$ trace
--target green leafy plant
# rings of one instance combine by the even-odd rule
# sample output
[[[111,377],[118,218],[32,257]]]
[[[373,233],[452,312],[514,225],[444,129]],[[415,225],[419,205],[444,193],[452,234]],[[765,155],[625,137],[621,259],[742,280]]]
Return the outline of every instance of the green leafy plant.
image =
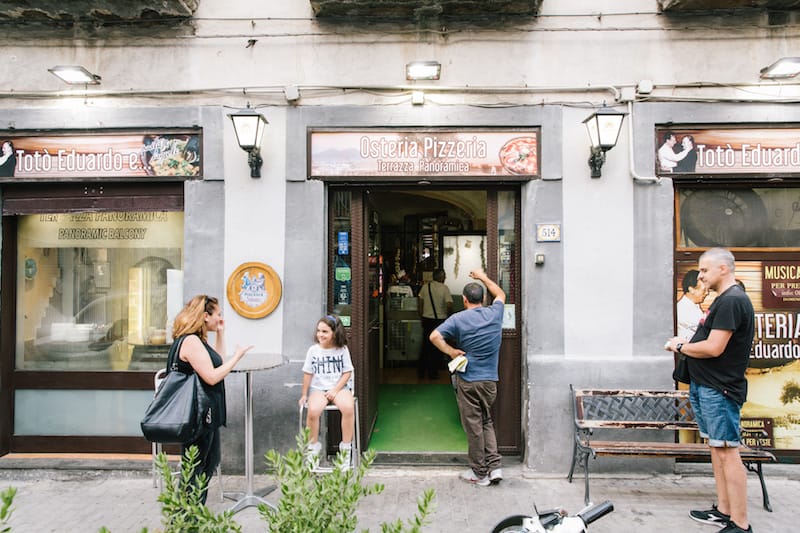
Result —
[[[10,487],[0,493],[0,529],[0,533],[7,533],[11,531],[11,527],[8,523],[13,511],[12,505],[16,494],[16,487]]]
[[[364,477],[375,458],[375,451],[368,451],[356,469],[345,468],[345,455],[340,452],[335,459],[332,473],[318,474],[311,471],[306,460],[306,451],[308,447],[308,429],[296,437],[297,448],[289,450],[284,456],[271,449],[266,455],[266,463],[280,485],[281,497],[276,509],[261,503],[258,508],[260,514],[269,524],[270,531],[285,533],[343,533],[355,531],[357,524],[355,513],[358,502],[362,497],[381,493],[384,489],[383,484],[363,485]],[[434,490],[428,488],[418,500],[418,510],[415,516],[404,524],[401,519],[391,524],[381,523],[382,531],[388,533],[419,532],[433,509]]]
[[[156,460],[157,467],[161,473],[164,487],[158,499],[162,506],[162,523],[165,527],[164,533],[225,533],[232,532],[241,533],[241,525],[234,521],[232,511],[227,511],[217,514],[212,513],[201,500],[208,484],[205,474],[199,474],[192,482],[192,474],[198,462],[198,448],[192,445],[186,452],[182,461],[179,475],[174,475],[170,467],[166,454],[160,453]]]

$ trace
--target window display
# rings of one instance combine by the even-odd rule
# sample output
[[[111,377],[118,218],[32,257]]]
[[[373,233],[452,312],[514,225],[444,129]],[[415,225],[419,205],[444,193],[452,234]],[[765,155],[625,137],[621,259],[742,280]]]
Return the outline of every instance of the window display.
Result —
[[[163,366],[171,336],[171,319],[181,307],[182,297],[183,229],[183,212],[90,212],[37,214],[18,217],[16,368],[28,370],[68,370],[72,371],[111,370],[153,370]]]

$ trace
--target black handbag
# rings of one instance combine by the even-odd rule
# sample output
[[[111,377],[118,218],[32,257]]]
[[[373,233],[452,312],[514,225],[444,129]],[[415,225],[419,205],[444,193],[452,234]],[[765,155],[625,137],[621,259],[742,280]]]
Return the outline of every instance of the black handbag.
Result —
[[[675,354],[677,355],[675,363],[675,367],[672,375],[674,381],[683,383],[688,384],[690,383],[690,378],[688,364],[688,359],[685,355],[681,354]]]
[[[201,379],[196,373],[186,374],[177,369],[178,355],[184,336],[174,341],[170,349],[167,362],[167,375],[160,385],[141,422],[142,433],[148,441],[160,443],[176,443],[185,444],[196,440],[212,423],[212,414],[210,402]]]

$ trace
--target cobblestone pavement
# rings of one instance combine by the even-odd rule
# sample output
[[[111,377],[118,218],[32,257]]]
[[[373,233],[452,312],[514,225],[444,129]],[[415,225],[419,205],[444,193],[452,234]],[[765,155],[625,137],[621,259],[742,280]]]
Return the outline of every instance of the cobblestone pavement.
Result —
[[[499,486],[483,487],[470,486],[458,479],[459,469],[438,467],[373,467],[367,476],[368,482],[385,484],[384,493],[363,499],[358,508],[359,528],[379,532],[381,522],[410,518],[416,509],[416,500],[425,488],[434,488],[436,508],[430,523],[424,530],[433,533],[490,532],[494,524],[506,516],[532,511],[534,501],[540,508],[561,506],[573,512],[583,507],[583,484],[580,478],[570,485],[563,476],[538,476],[518,465],[504,468],[505,479]],[[103,525],[113,533],[139,532],[146,527],[152,532],[160,530],[160,509],[156,500],[158,493],[146,471],[94,470],[3,469],[0,464],[0,489],[15,485],[18,491],[10,524],[14,533],[72,532],[97,532]],[[689,508],[705,508],[714,501],[714,485],[710,470],[670,475],[638,476],[593,475],[590,483],[594,501],[611,500],[615,506],[615,512],[590,526],[591,533],[631,533],[671,531],[714,533],[714,528],[693,522],[687,515]],[[765,468],[767,485],[774,510],[771,514],[762,508],[760,488],[756,477],[749,475],[748,496],[750,519],[756,532],[798,532],[798,496],[800,492],[800,468],[783,466],[773,473],[768,464]],[[244,532],[267,531],[267,526],[254,506],[235,514]],[[216,511],[230,507],[232,501],[221,502],[219,484],[216,478],[210,486],[209,507]],[[222,476],[225,491],[244,488],[244,477]],[[270,479],[265,476],[256,476],[256,487],[268,486]],[[267,495],[268,501],[277,502],[278,491]]]

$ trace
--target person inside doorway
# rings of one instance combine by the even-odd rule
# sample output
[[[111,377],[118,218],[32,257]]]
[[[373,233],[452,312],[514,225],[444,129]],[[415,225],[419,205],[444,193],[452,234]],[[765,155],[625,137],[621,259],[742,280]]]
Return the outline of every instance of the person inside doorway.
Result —
[[[422,343],[417,368],[418,377],[422,379],[426,376],[432,380],[437,380],[440,368],[443,364],[441,353],[431,342],[429,338],[431,334],[452,312],[452,299],[449,289],[444,283],[446,276],[444,269],[435,269],[432,275],[432,279],[421,288],[419,295],[419,311],[421,318],[423,332]]]
[[[506,296],[503,290],[480,269],[470,271],[470,278],[481,281],[494,299],[489,307],[483,307],[484,286],[475,282],[467,283],[461,293],[465,309],[451,316],[431,333],[430,342],[453,360],[462,355],[466,357],[468,363],[457,373],[456,394],[462,425],[467,436],[469,468],[460,477],[466,482],[481,486],[499,483],[502,479],[501,457],[498,451],[491,410],[497,395],[499,352],[502,339],[502,325],[504,305]]]

